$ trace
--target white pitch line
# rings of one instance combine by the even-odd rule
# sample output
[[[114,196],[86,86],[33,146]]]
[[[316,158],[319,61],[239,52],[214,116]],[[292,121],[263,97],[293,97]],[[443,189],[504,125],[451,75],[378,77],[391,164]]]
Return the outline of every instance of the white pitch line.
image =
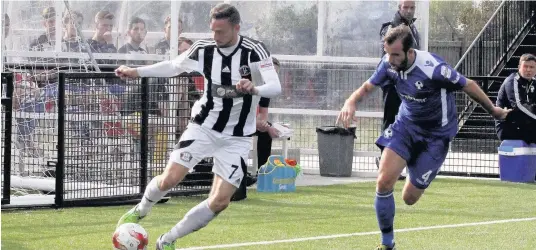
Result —
[[[233,248],[249,246],[260,245],[267,245],[285,243],[301,242],[306,241],[340,238],[358,236],[362,236],[380,234],[380,231],[373,231],[369,232],[360,232],[356,233],[340,234],[320,236],[301,238],[267,241],[249,242],[230,244],[215,245],[198,247],[186,248],[178,248],[175,250],[193,250],[210,249]],[[395,232],[399,233],[404,232],[420,231],[438,229],[452,228],[465,227],[485,225],[500,224],[517,222],[536,221],[536,217],[532,217],[530,218],[524,218],[514,219],[500,220],[479,222],[456,224],[421,227],[400,229],[396,229]]]

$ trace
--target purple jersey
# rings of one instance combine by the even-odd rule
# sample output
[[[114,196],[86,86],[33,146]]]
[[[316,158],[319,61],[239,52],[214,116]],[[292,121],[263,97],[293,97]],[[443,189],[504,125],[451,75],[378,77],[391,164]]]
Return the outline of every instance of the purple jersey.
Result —
[[[387,59],[389,55],[385,55],[372,76],[368,80],[371,84],[383,87],[387,84],[395,84],[396,89],[402,101],[397,118],[395,118],[401,122],[409,125],[438,137],[453,137],[457,131],[457,121],[455,101],[453,91],[463,88],[466,84],[467,80],[439,57],[435,54],[423,51],[415,50],[416,56],[415,61],[411,67],[405,71],[398,72],[390,66]]]

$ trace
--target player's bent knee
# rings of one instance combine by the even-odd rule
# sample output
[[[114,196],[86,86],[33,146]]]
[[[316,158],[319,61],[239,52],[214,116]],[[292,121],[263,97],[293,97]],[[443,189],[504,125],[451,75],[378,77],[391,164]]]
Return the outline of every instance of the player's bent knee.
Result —
[[[410,194],[408,193],[404,193],[403,195],[403,199],[406,205],[410,205],[410,206],[415,204],[419,200],[421,195]]]
[[[403,192],[403,199],[406,205],[414,205],[420,198],[424,192],[425,191],[424,189],[420,189],[416,187],[412,184],[408,182],[405,186]]]

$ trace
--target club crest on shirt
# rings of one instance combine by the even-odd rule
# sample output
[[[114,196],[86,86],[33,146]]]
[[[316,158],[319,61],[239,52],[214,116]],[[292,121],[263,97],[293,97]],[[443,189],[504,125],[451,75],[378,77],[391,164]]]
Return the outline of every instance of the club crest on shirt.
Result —
[[[392,137],[393,133],[393,132],[390,126],[384,131],[384,137],[388,139],[390,139]]]
[[[180,155],[180,159],[186,162],[190,162],[191,161],[193,157],[192,156],[189,152],[181,152]]]
[[[244,65],[239,68],[240,75],[243,77],[247,77],[251,75],[251,71],[248,65]]]
[[[421,90],[423,88],[424,84],[422,82],[418,81],[414,83],[416,84],[415,85],[417,89]]]

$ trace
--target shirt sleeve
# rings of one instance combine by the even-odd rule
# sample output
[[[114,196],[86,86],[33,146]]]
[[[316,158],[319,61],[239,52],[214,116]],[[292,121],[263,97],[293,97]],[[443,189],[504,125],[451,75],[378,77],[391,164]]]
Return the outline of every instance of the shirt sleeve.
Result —
[[[383,87],[389,83],[390,83],[387,73],[388,67],[388,63],[383,59],[385,59],[387,55],[386,55],[379,64],[376,69],[372,75],[368,80],[368,82],[376,86],[378,86]]]
[[[432,79],[433,80],[438,82],[442,88],[452,89],[457,90],[463,88],[467,83],[467,79],[448,64],[443,62],[437,65],[433,72]]]
[[[279,77],[273,65],[271,56],[266,58],[259,62],[254,62],[252,66],[252,70],[258,70],[262,78],[263,85],[256,87],[258,91],[258,95],[262,97],[268,98],[272,98],[278,96],[281,92],[281,86],[280,82]]]
[[[199,57],[200,51],[207,43],[204,41],[198,41],[191,46],[188,50],[175,58],[174,60],[161,62],[151,65],[137,68],[138,73],[140,77],[172,77],[180,74],[184,72],[189,73],[193,71],[201,72],[202,70],[199,65]]]
[[[271,98],[277,96],[281,93],[281,86],[280,82],[279,77],[274,67],[271,55],[262,42],[258,42],[254,47],[250,55],[250,63],[251,69],[259,72],[262,78],[263,85],[256,87],[258,91],[258,95],[267,98]]]

